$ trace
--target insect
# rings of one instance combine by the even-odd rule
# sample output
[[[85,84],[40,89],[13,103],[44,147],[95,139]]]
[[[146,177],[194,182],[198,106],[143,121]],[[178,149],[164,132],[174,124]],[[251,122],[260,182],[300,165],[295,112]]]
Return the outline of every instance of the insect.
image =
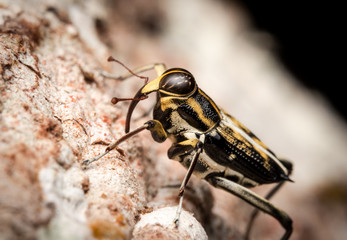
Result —
[[[179,203],[174,221],[178,225],[181,211],[185,187],[193,174],[200,178],[205,180],[215,187],[223,189],[242,199],[255,207],[246,232],[246,239],[248,239],[253,221],[259,210],[264,212],[276,218],[286,231],[281,239],[289,239],[292,232],[292,221],[287,213],[273,205],[269,200],[286,181],[292,181],[289,177],[293,168],[290,161],[280,159],[249,130],[234,118],[217,106],[212,99],[199,88],[192,74],[183,68],[172,68],[167,70],[163,64],[154,64],[132,71],[126,67],[131,75],[136,75],[144,70],[155,69],[159,77],[148,82],[130,99],[121,99],[115,98],[111,101],[115,103],[120,100],[131,100],[126,119],[125,135],[108,146],[105,152],[94,158],[85,160],[82,164],[87,165],[99,159],[115,148],[118,149],[118,145],[129,138],[144,130],[149,130],[154,140],[160,143],[169,138],[173,143],[168,152],[168,158],[179,161],[188,170],[179,189]],[[156,92],[157,96],[153,112],[153,119],[146,122],[135,130],[130,131],[131,116],[138,102],[145,99],[151,92]],[[264,198],[248,189],[256,185],[278,183]],[[109,61],[118,61],[111,57]]]

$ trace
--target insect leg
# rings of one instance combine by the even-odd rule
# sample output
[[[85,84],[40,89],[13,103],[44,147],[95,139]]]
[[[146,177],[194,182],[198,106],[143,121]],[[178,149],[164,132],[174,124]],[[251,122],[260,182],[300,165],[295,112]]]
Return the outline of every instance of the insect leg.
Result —
[[[292,232],[292,221],[290,217],[282,210],[274,206],[274,205],[264,198],[259,196],[250,190],[236,183],[219,176],[215,176],[207,179],[213,186],[221,188],[239,197],[250,204],[259,209],[269,214],[278,220],[285,229],[286,231],[282,238],[280,239],[284,240],[288,240]]]
[[[82,161],[82,165],[89,165],[89,164],[98,160],[104,156],[115,148],[118,151],[123,155],[125,154],[118,148],[118,145],[125,141],[131,137],[146,129],[151,131],[153,139],[159,142],[163,142],[167,137],[166,133],[162,126],[160,122],[156,120],[151,120],[149,121],[148,121],[142,126],[126,134],[117,140],[108,145],[106,149],[105,148],[105,152],[93,158]]]
[[[259,209],[254,209],[251,215],[251,217],[246,229],[245,238],[247,240],[249,239],[251,230],[256,216],[259,214]],[[285,182],[285,181],[278,183],[275,187],[270,190],[270,192],[264,198],[268,200],[271,199],[278,190],[282,187]],[[290,175],[292,171],[292,164],[290,161],[286,160],[281,160],[280,158],[281,163],[288,169],[288,175]]]
[[[170,147],[168,151],[168,155],[169,159],[171,159],[179,161],[181,160],[180,158],[182,155],[192,153],[196,148],[197,143],[200,142],[198,139],[188,139],[174,144]]]
[[[148,124],[147,131],[148,129],[151,133],[152,137],[155,141],[160,143],[164,142],[167,138],[167,134],[162,125],[158,120],[154,120],[155,119],[145,122]]]
[[[182,209],[183,199],[185,188],[194,170],[194,168],[199,158],[199,156],[203,149],[203,143],[196,139],[195,152],[195,153],[192,159],[191,160],[188,170],[182,182],[179,190],[179,194],[178,196],[180,197],[179,204],[176,211],[176,215],[174,219],[174,223],[175,223],[177,227],[179,224],[179,219]]]

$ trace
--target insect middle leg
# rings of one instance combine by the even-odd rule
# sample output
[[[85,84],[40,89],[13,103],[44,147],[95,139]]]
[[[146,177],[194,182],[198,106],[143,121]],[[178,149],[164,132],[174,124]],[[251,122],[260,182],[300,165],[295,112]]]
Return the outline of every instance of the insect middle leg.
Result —
[[[186,174],[181,184],[179,191],[179,198],[180,196],[179,204],[177,208],[176,213],[174,220],[174,224],[175,223],[177,227],[179,224],[179,220],[182,209],[183,199],[185,188],[191,176],[194,171],[195,166],[203,149],[203,144],[200,140],[196,139],[189,139],[173,145],[169,150],[168,153],[170,159],[175,159],[179,158],[180,155],[186,154],[194,152],[194,154],[190,161],[188,169]]]
[[[292,221],[290,217],[282,210],[278,208],[271,203],[263,197],[259,196],[250,190],[236,183],[222,177],[214,176],[205,180],[209,182],[214,186],[225,190],[231,193],[247,202],[257,208],[269,214],[278,220],[283,227],[284,227],[286,231],[284,235],[282,236],[281,240],[288,240],[292,232]]]

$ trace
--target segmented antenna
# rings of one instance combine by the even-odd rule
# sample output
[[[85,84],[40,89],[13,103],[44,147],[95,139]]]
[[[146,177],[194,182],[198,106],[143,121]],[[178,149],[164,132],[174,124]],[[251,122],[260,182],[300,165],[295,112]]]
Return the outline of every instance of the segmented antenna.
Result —
[[[107,59],[109,63],[110,62],[115,62],[119,64],[125,68],[128,72],[134,76],[145,80],[145,84],[147,84],[149,79],[148,77],[143,76],[139,75],[134,72],[123,63],[120,61],[116,59],[111,56]],[[146,95],[139,98],[121,98],[113,97],[111,101],[112,104],[116,104],[121,101],[134,101],[132,100],[140,101],[148,98],[148,96]]]
[[[123,63],[120,61],[116,59],[111,56],[107,59],[110,62],[115,62],[119,64],[125,68],[128,72],[134,76],[139,77],[137,78],[144,79],[145,81],[145,83],[146,85],[149,79],[148,77],[143,76],[139,75],[134,72]]]

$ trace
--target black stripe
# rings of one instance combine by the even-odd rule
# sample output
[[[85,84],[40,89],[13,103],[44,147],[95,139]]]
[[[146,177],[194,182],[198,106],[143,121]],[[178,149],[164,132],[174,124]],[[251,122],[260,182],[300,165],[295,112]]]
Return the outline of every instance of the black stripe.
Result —
[[[187,101],[179,106],[177,109],[177,111],[182,118],[183,119],[188,122],[191,126],[203,132],[204,132],[210,129],[216,124],[220,121],[220,116],[217,109],[214,107],[210,99],[206,98],[200,91],[197,91],[190,97],[197,101],[195,102],[201,106],[203,116],[199,116],[198,112],[194,109],[194,107],[188,104]],[[213,122],[213,126],[207,124],[203,122],[202,118],[205,118]]]
[[[283,180],[281,176],[283,172],[280,168],[274,161],[270,160],[269,164],[271,166],[269,170],[265,168],[263,164],[265,160],[256,150],[252,148],[247,149],[252,152],[251,156],[248,155],[243,151],[235,147],[243,142],[235,138],[234,143],[230,143],[220,135],[217,131],[213,130],[206,134],[204,145],[204,149],[207,155],[217,163],[230,168],[240,173],[246,177],[257,182],[261,184],[265,183],[269,183],[276,182]],[[235,159],[230,158],[230,154],[235,154]]]

